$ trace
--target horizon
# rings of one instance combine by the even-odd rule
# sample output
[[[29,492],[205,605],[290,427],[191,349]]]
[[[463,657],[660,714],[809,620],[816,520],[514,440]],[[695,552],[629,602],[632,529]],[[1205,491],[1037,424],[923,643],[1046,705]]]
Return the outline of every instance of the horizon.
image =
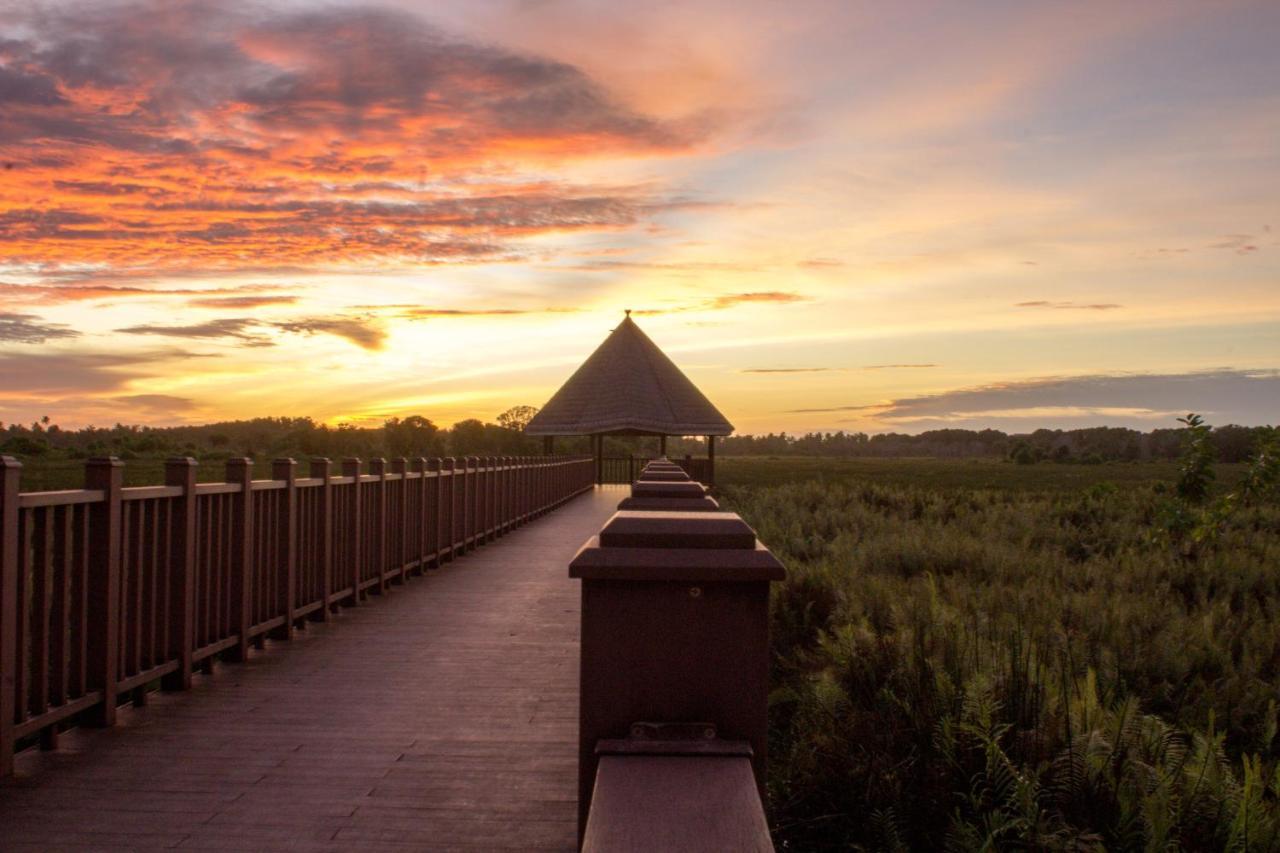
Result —
[[[174,426],[281,416],[369,426],[416,413],[444,426],[522,405],[542,406],[619,321],[625,309],[743,434],[997,429],[1010,434],[1105,426],[1160,430],[1193,410],[1215,425],[1275,423],[1280,390],[1280,99],[1279,6],[1263,2],[1034,5],[996,2],[945,8],[813,2],[791,11],[717,2],[657,5],[619,15],[603,0],[442,4],[426,17],[406,2],[227,4],[134,2],[0,3],[0,422]]]

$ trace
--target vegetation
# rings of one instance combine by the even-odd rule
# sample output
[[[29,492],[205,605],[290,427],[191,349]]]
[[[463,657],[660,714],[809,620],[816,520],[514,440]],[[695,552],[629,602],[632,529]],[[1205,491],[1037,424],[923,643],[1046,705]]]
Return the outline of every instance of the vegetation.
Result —
[[[723,501],[746,517],[788,566],[789,577],[773,598],[774,687],[771,698],[770,808],[781,850],[1280,850],[1280,511],[1276,491],[1277,431],[1259,429],[1250,462],[1225,468],[1214,463],[1214,433],[1194,416],[1184,420],[1182,461],[1176,465],[1024,466],[1007,463],[853,460],[839,466],[786,459],[728,462],[722,467]],[[1088,473],[1084,480],[1059,477],[1068,470]]]

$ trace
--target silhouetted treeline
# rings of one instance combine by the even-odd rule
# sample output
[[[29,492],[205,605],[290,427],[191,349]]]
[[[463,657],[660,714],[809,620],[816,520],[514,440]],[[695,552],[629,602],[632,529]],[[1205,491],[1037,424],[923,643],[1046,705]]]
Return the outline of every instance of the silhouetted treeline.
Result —
[[[996,430],[941,429],[913,435],[890,433],[871,435],[859,432],[810,433],[796,436],[783,433],[758,436],[748,435],[730,436],[719,440],[717,452],[723,455],[991,458],[1008,458],[1023,463],[1043,461],[1076,462],[1176,459],[1180,452],[1184,429],[1158,429],[1145,433],[1128,428],[1098,427],[1069,430],[1040,429],[1028,434],[1009,434]],[[1213,440],[1220,462],[1241,462],[1247,458],[1256,438],[1267,427],[1247,427],[1228,425],[1213,429]],[[684,442],[668,445],[673,455],[686,453]],[[692,446],[691,452],[701,452],[701,443]]]
[[[470,418],[443,429],[421,415],[393,418],[376,427],[318,424],[309,418],[262,418],[192,426],[156,427],[119,425],[68,430],[46,420],[28,425],[0,425],[0,452],[33,459],[77,459],[107,454],[132,459],[187,455],[210,460],[242,455],[262,459],[284,456],[346,458],[488,455],[532,455],[542,453],[543,439],[523,435],[522,429],[536,409],[520,405],[498,415],[494,423]],[[1037,430],[1028,434],[1009,434],[996,430],[943,429],[912,435],[893,433],[870,435],[859,432],[747,435],[719,438],[716,452],[722,455],[983,458],[1006,458],[1020,463],[1131,461],[1178,458],[1184,430],[1158,429],[1145,433],[1128,428],[1098,427],[1072,430]],[[1228,425],[1213,429],[1213,441],[1219,462],[1244,462],[1263,428]],[[605,455],[657,454],[658,439],[607,437]],[[703,455],[706,447],[701,439],[672,437],[668,441],[669,456]],[[590,453],[585,437],[555,439],[556,453]]]
[[[182,455],[205,459],[246,456],[259,459],[290,456],[300,458],[393,457],[488,455],[533,455],[541,452],[542,440],[522,435],[523,422],[511,420],[505,411],[496,424],[469,418],[445,430],[421,415],[390,419],[376,427],[318,424],[310,418],[260,418],[192,426],[160,427],[117,425],[108,428],[90,427],[69,431],[46,421],[25,426],[11,423],[0,430],[0,452],[26,458],[75,459],[112,454],[127,460]]]

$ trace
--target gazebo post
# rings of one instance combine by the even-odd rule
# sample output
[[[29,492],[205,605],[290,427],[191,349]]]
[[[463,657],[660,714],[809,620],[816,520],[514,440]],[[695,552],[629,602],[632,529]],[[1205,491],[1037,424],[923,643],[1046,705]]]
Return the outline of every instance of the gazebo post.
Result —
[[[595,481],[597,485],[603,485],[603,442],[604,436],[601,434],[596,434],[592,436],[593,453],[595,458]]]
[[[548,435],[544,436],[543,445],[544,455],[553,455],[553,444],[554,436]]]
[[[667,436],[664,434],[660,436],[660,457],[666,458],[667,453]]]
[[[708,481],[707,485],[711,486],[715,486],[715,444],[716,436],[712,435],[707,435],[707,448],[708,458],[707,475]]]

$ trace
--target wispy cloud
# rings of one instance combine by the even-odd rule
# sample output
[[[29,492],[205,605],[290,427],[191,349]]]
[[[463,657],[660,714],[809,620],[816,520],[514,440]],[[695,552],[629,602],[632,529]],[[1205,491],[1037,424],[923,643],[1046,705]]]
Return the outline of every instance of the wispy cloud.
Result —
[[[832,367],[791,367],[789,368],[754,368],[744,369],[739,372],[746,374],[783,374],[812,373],[838,371],[844,370],[844,368]]]
[[[296,303],[300,297],[289,295],[265,295],[263,296],[237,296],[207,297],[187,300],[186,304],[193,307],[216,309],[265,307],[275,305],[288,305]]]
[[[365,349],[380,350],[386,339],[386,333],[380,322],[370,316],[338,316],[334,317],[312,317],[289,320],[269,321],[244,317],[215,319],[200,323],[184,325],[145,324],[117,329],[118,333],[194,339],[229,339],[237,342],[239,346],[256,347],[276,346],[276,341],[261,332],[271,328],[285,333],[306,334],[330,334],[347,340]]]
[[[846,412],[865,411],[874,422],[920,429],[953,425],[974,426],[999,424],[1043,426],[1051,419],[1082,419],[1092,423],[1121,423],[1127,421],[1172,420],[1173,415],[1193,411],[1204,413],[1216,423],[1266,423],[1276,421],[1275,400],[1280,399],[1280,369],[1251,370],[1226,368],[1200,372],[1173,374],[1103,374],[1068,377],[1052,377],[963,388],[941,393],[895,399],[882,404],[791,410],[796,413]]]
[[[654,315],[700,311],[716,311],[730,309],[744,305],[757,304],[781,304],[807,302],[811,298],[798,293],[786,291],[756,291],[721,294],[696,302],[676,304],[669,307],[636,309],[632,312],[637,315]]]
[[[291,321],[272,323],[274,327],[286,332],[309,334],[325,333],[337,336],[368,350],[381,350],[386,340],[386,332],[379,322],[369,317],[356,317],[344,316],[329,318],[309,318]]]
[[[32,344],[40,344],[50,340],[75,338],[80,336],[79,332],[63,324],[49,323],[34,315],[19,313],[0,313],[0,342]]]
[[[1025,308],[1037,308],[1059,310],[1081,310],[1104,311],[1123,308],[1125,306],[1115,303],[1083,303],[1068,301],[1061,301],[1055,302],[1044,300],[1017,302],[1014,307]]]
[[[939,367],[940,365],[936,363],[897,363],[895,364],[889,364],[867,365],[862,368],[864,370],[883,370],[906,369],[922,369]]]
[[[251,318],[221,318],[200,323],[184,325],[171,325],[145,324],[115,329],[118,333],[194,339],[209,339],[232,338],[247,346],[272,346],[273,342],[268,338],[254,332],[254,329],[262,325],[258,320]]]

